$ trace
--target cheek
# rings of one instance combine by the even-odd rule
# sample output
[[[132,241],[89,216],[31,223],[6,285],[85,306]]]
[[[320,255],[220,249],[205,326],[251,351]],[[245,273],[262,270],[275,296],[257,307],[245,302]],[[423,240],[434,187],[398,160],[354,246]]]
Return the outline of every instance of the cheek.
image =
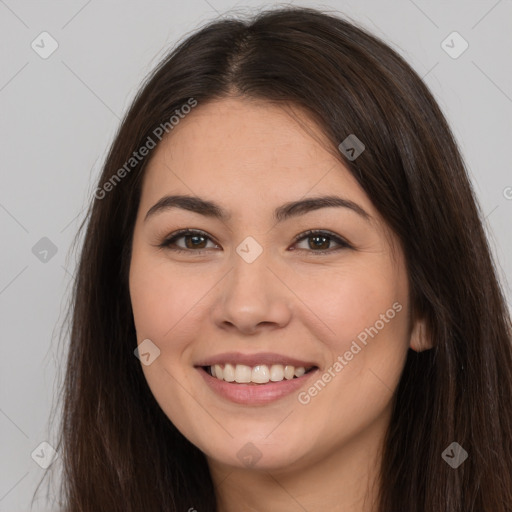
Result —
[[[375,334],[374,327],[379,331],[394,331],[395,335],[403,333],[404,321],[407,317],[407,288],[404,275],[396,271],[389,265],[376,262],[376,264],[347,268],[340,272],[330,273],[323,282],[317,284],[308,294],[308,302],[324,324],[329,327],[329,338],[333,347],[339,351],[347,348],[351,341],[358,338],[364,341],[365,335],[369,338],[369,331]]]
[[[330,388],[330,392],[324,394],[325,406],[329,400],[341,400],[348,411],[364,415],[364,409],[381,404],[389,398],[390,390],[394,390],[398,382],[407,355],[409,330],[408,313],[408,291],[406,274],[403,269],[397,270],[390,263],[381,263],[352,269],[331,280],[330,288],[332,292],[321,305],[324,320],[335,332],[329,336],[332,361],[338,361],[335,383]]]
[[[304,389],[298,399],[311,431],[320,430],[323,434],[318,442],[326,452],[335,444],[348,439],[364,429],[389,412],[393,393],[398,384],[407,353],[408,341],[408,311],[406,282],[403,275],[382,268],[378,270],[355,270],[331,278],[324,288],[333,291],[328,294],[316,292],[313,297],[324,322],[334,331],[322,339],[330,355],[330,363],[308,389]],[[286,442],[285,433],[280,442]]]
[[[201,414],[202,410],[195,400],[190,400],[191,385],[188,381],[188,375],[182,363],[183,355],[192,340],[197,337],[200,327],[197,317],[201,310],[200,298],[206,293],[207,284],[194,277],[180,277],[180,272],[170,271],[169,266],[152,258],[135,254],[130,267],[130,293],[138,343],[148,338],[159,347],[160,353],[151,365],[141,365],[144,375],[154,397],[167,416],[180,431],[189,433],[194,431],[192,418]],[[199,442],[194,437],[192,442]]]
[[[170,271],[169,267],[161,263],[156,263],[153,259],[133,259],[130,271],[130,292],[135,324],[139,338],[146,337],[163,343],[173,335],[173,331],[178,330],[182,331],[184,327],[189,328],[194,325],[193,319],[200,309],[200,301],[207,283],[202,282],[189,272]],[[186,273],[187,277],[183,277]]]
[[[399,381],[408,350],[408,292],[406,275],[403,269],[397,270],[390,263],[381,260],[369,264],[346,267],[343,272],[333,273],[315,291],[309,303],[329,328],[328,334],[321,337],[330,355],[325,377],[329,384],[319,383],[306,390],[301,399],[302,404],[309,403],[318,411],[325,411],[320,415],[326,422],[328,417],[336,424],[346,421],[347,417],[357,418],[358,428],[362,428],[363,424],[383,411]]]

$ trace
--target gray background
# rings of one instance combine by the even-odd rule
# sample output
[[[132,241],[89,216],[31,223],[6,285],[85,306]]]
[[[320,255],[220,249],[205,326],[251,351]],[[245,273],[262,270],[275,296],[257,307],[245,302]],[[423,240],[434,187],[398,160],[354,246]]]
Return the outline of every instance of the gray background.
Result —
[[[60,336],[76,260],[70,246],[95,186],[104,157],[121,118],[143,79],[170,47],[204,23],[229,13],[247,13],[274,4],[270,2],[237,2],[226,0],[191,0],[186,2],[87,0],[37,2],[0,0],[0,108],[1,160],[0,217],[2,248],[0,255],[0,325],[2,329],[2,351],[0,381],[0,511],[27,511],[37,484],[45,471],[30,457],[35,449],[41,460],[50,457],[48,447],[37,448],[42,441],[54,442],[54,431],[49,419],[62,376],[66,345],[65,335]],[[510,221],[512,210],[512,177],[509,155],[512,131],[512,0],[451,0],[447,1],[405,0],[339,0],[328,3],[296,2],[292,4],[336,10],[363,24],[401,53],[430,87],[449,121],[462,150],[486,220],[486,226],[510,304],[512,271]],[[444,40],[455,30],[470,44],[467,50],[454,59],[441,47]],[[45,60],[30,46],[34,40],[44,52],[50,48],[49,40],[38,36],[45,30],[58,42],[58,49]],[[46,236],[58,250],[44,254],[47,242],[38,242]],[[452,38],[445,43],[459,50],[462,42]],[[36,501],[32,510],[45,510],[43,502]]]

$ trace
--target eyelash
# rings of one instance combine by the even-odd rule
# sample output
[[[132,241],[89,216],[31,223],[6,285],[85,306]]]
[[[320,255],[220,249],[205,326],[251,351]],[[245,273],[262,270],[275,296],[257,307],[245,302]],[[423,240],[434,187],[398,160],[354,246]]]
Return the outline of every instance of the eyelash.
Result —
[[[352,248],[350,244],[340,237],[328,231],[322,230],[309,230],[300,234],[295,237],[295,243],[298,243],[310,237],[317,236],[321,236],[330,239],[340,245],[338,248],[318,251],[309,249],[299,249],[299,250],[313,253],[319,255],[323,255],[337,252],[343,249]],[[196,255],[201,255],[209,250],[207,249],[202,249],[198,250],[190,249],[185,249],[171,246],[177,240],[186,236],[197,235],[201,236],[213,241],[205,232],[199,230],[183,229],[172,234],[161,243],[157,245],[159,248],[171,250],[180,253],[193,253]]]

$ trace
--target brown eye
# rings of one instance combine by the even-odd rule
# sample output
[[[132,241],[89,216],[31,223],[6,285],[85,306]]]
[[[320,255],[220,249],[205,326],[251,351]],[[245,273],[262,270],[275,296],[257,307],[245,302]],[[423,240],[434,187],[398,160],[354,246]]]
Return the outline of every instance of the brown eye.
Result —
[[[330,242],[330,238],[328,237],[316,235],[314,236],[310,236],[306,239],[309,240],[309,248],[314,249],[318,249],[325,250],[329,248]]]
[[[200,231],[184,229],[172,234],[161,243],[159,247],[181,252],[197,252],[199,253],[209,248],[207,246],[208,241],[211,241],[210,237],[204,233]],[[178,244],[177,241],[181,240],[183,239],[185,245]],[[212,241],[214,248],[219,247]]]
[[[186,248],[191,249],[199,248],[201,249],[205,248],[205,242],[206,238],[202,235],[185,235],[181,237],[179,237],[184,239]]]
[[[174,251],[201,254],[207,250],[213,248],[215,249],[220,247],[205,233],[198,230],[183,229],[170,235],[158,246]],[[350,244],[340,237],[331,232],[319,230],[311,230],[299,235],[295,238],[296,244],[303,241],[307,242],[306,247],[299,248],[299,250],[318,254],[332,253],[339,250],[347,248],[351,248]],[[333,242],[338,247],[332,247]],[[208,247],[209,241],[213,246]],[[182,244],[177,242],[183,240]]]
[[[351,247],[347,242],[340,237],[330,232],[316,230],[312,230],[296,236],[296,242],[307,241],[307,248],[300,248],[300,250],[305,250],[307,251],[321,254],[328,253]],[[330,247],[333,242],[339,247],[334,248]]]

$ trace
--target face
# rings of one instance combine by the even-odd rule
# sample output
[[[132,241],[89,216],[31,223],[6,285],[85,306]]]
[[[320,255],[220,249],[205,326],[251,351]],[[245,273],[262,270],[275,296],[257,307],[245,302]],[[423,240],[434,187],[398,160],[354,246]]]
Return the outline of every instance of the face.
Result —
[[[384,428],[409,347],[416,348],[415,324],[409,321],[408,282],[402,250],[392,253],[393,236],[364,192],[341,162],[321,142],[324,135],[305,114],[295,109],[296,117],[271,104],[244,99],[224,99],[197,106],[157,148],[146,171],[134,233],[129,283],[138,343],[146,356],[142,366],[148,385],[165,414],[187,438],[207,455],[209,462],[231,467],[254,467],[272,469],[305,467],[350,447],[360,437]],[[165,196],[188,196],[188,200],[169,200]],[[331,203],[317,200],[330,195]]]

